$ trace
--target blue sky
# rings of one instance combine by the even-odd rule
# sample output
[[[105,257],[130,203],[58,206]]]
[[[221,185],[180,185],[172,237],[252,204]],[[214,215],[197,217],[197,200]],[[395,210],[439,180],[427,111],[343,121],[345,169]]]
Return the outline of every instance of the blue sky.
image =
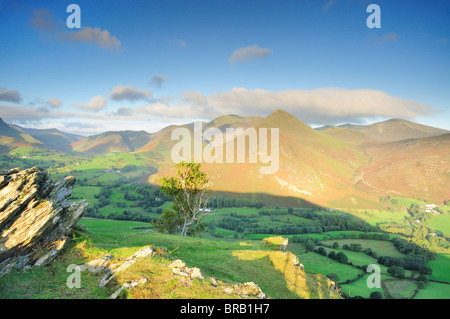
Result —
[[[107,130],[142,129],[153,132],[169,124],[189,122],[198,119],[209,120],[224,114],[232,113],[244,116],[266,116],[276,109],[284,109],[310,125],[353,123],[369,123],[395,117],[443,128],[450,129],[450,1],[313,0],[309,1],[191,1],[3,1],[0,5],[0,114],[6,121],[32,127],[55,127],[69,132],[91,134]],[[73,2],[81,7],[81,29],[68,29],[66,7]],[[368,29],[366,7],[373,2],[381,7],[381,29]]]

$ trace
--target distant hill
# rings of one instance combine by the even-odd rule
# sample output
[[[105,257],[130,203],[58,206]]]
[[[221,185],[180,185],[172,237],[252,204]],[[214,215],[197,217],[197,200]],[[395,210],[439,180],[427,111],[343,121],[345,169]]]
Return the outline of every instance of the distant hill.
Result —
[[[276,205],[307,206],[316,205],[338,208],[382,208],[379,196],[392,195],[425,199],[440,202],[450,199],[449,131],[396,119],[368,125],[343,125],[322,130],[313,129],[294,116],[282,110],[277,110],[266,117],[243,117],[235,115],[224,115],[203,124],[203,129],[218,128],[225,134],[227,128],[255,128],[259,139],[259,128],[266,128],[269,135],[272,128],[279,128],[279,170],[273,174],[261,174],[261,168],[275,163],[253,163],[248,162],[249,151],[247,145],[245,162],[226,163],[225,155],[222,163],[207,163],[203,161],[202,166],[209,175],[215,191],[232,194],[274,205],[273,198],[286,199]],[[33,130],[10,125],[0,121],[0,151],[4,153],[21,146],[54,149],[84,153],[96,158],[114,154],[133,153],[129,160],[121,156],[120,165],[137,165],[135,158],[139,158],[139,166],[157,168],[157,174],[142,176],[142,180],[157,184],[160,177],[174,173],[174,163],[171,156],[172,149],[179,142],[171,139],[172,132],[177,128],[187,128],[191,133],[191,142],[193,146],[193,123],[169,126],[155,133],[148,133],[144,131],[112,131],[84,138],[54,130]],[[203,139],[202,150],[210,143]],[[269,151],[272,141],[269,137],[268,142]]]
[[[326,134],[356,146],[361,146],[363,147],[369,144],[380,142],[380,141],[374,139],[359,131],[341,127],[334,127],[332,126],[322,131],[322,132]]]
[[[71,143],[81,140],[84,137],[78,135],[62,132],[56,129],[41,129],[25,128],[15,125],[10,125],[15,129],[20,132],[27,134],[31,136],[35,139],[39,141],[48,148],[61,151],[72,151]]]
[[[82,137],[78,135],[62,132],[56,129],[38,129],[26,128],[12,124],[8,124],[0,118],[0,145],[7,146],[6,150],[21,146],[43,148],[68,152],[73,150],[70,144],[81,139]]]
[[[392,142],[374,145],[367,147],[366,152],[371,158],[371,162],[362,168],[356,181],[359,188],[374,194],[430,200],[436,203],[442,203],[450,198],[450,133],[437,136]]]
[[[358,131],[366,135],[371,138],[383,141],[397,141],[409,139],[428,137],[449,133],[449,131],[420,124],[400,119],[391,119],[389,120],[368,125],[356,125],[348,124],[340,125],[339,127]]]
[[[148,143],[152,135],[144,131],[112,131],[88,137],[70,144],[75,152],[84,152],[98,155],[112,153],[125,153],[132,152]]]
[[[335,127],[331,125],[325,125],[323,126],[314,128],[314,130],[318,131],[322,131]]]

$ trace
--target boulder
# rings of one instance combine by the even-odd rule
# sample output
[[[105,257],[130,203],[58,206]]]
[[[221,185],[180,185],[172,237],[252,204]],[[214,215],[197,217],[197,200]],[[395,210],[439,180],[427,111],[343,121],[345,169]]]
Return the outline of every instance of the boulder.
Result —
[[[20,268],[46,265],[56,258],[68,240],[68,235],[83,215],[88,205],[85,201],[73,203],[69,201],[76,179],[70,176],[56,182],[51,179],[45,170],[36,166],[27,170],[13,169],[6,171],[0,171],[0,277],[15,267]]]

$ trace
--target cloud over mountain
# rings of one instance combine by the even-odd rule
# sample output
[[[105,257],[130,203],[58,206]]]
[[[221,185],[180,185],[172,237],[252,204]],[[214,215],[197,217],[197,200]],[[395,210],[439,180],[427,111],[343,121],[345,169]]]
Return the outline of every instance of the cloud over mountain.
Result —
[[[365,118],[393,117],[411,119],[422,115],[426,116],[433,114],[437,111],[430,106],[416,101],[399,98],[378,90],[366,89],[351,90],[338,88],[323,88],[312,90],[294,90],[272,91],[259,89],[251,90],[243,88],[233,88],[232,90],[208,95],[193,91],[183,92],[182,100],[171,102],[159,102],[152,105],[142,106],[138,111],[154,114],[163,114],[167,116],[182,117],[191,117],[201,114],[205,117],[213,117],[225,114],[238,114],[244,116],[269,114],[275,109],[281,108],[295,115],[304,121],[317,124],[333,124],[345,121],[359,122]]]

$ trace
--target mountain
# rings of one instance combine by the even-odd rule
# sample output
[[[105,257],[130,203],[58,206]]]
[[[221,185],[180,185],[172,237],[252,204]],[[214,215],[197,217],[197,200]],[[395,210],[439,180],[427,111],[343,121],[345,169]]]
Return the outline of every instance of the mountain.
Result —
[[[374,139],[384,141],[397,141],[409,139],[428,137],[449,133],[449,131],[424,125],[423,125],[408,121],[399,119],[391,119],[389,120],[368,125],[356,125],[348,124],[340,125],[339,127],[358,131]]]
[[[0,117],[0,145],[4,146],[6,150],[23,146],[31,148],[45,148],[55,150],[69,152],[73,150],[70,144],[81,139],[82,137],[78,135],[62,132],[56,129],[39,129],[25,128],[17,125],[5,123]]]
[[[378,197],[389,195],[424,199],[441,203],[450,198],[449,161],[449,134],[439,134],[447,131],[397,119],[364,126],[346,125],[319,130],[315,130],[292,115],[282,110],[277,110],[266,117],[242,117],[235,115],[226,115],[201,124],[204,131],[210,128],[220,128],[224,138],[228,128],[243,128],[241,134],[248,133],[247,129],[254,128],[257,142],[267,133],[268,152],[265,156],[263,150],[252,151],[257,157],[256,163],[250,163],[249,138],[245,138],[245,162],[237,163],[238,140],[245,135],[231,137],[216,146],[213,153],[222,151],[222,163],[215,161],[208,163],[203,159],[202,167],[209,175],[215,191],[224,192],[232,196],[243,197],[283,206],[312,205],[339,208],[382,208]],[[193,123],[182,125],[172,125],[152,134],[142,131],[111,131],[81,139],[55,130],[34,130],[17,128],[0,121],[0,143],[2,152],[21,146],[45,148],[52,144],[49,136],[58,137],[52,147],[62,147],[57,145],[63,138],[67,143],[73,140],[69,145],[74,152],[86,153],[96,158],[107,156],[103,162],[112,165],[110,155],[118,155],[113,161],[118,168],[127,165],[139,166],[143,173],[147,167],[154,167],[159,171],[155,174],[142,176],[142,180],[157,184],[160,177],[174,173],[172,153],[179,140],[172,140],[172,134],[176,128],[185,128],[190,135],[187,142],[194,144]],[[279,159],[269,156],[272,143],[277,142],[270,137],[272,128],[279,129]],[[231,164],[226,162],[227,143],[234,138],[234,159]],[[215,144],[203,138],[201,142],[202,151]],[[261,169],[274,168],[274,174],[263,174]],[[261,162],[263,156],[270,161]],[[124,153],[132,155],[124,157]]]
[[[392,142],[373,145],[366,148],[366,152],[371,158],[370,163],[362,168],[355,180],[358,187],[366,192],[374,194],[423,199],[432,201],[436,203],[442,203],[450,198],[450,133],[437,136]]]
[[[368,144],[378,143],[381,141],[376,140],[357,130],[353,130],[348,128],[338,127],[334,127],[332,126],[322,131],[324,133],[340,140],[356,146],[364,147]]]
[[[331,125],[325,125],[323,126],[314,128],[314,130],[318,131],[322,131],[335,127]]]
[[[88,137],[72,143],[71,145],[74,151],[100,155],[111,153],[125,153],[132,152],[148,143],[152,135],[144,131],[110,131],[101,134]]]
[[[262,174],[260,169],[270,165],[261,163],[248,163],[248,146],[246,150],[246,163],[202,163],[202,167],[210,176],[214,190],[223,192],[239,194],[252,194],[262,201],[271,201],[272,197],[304,199],[304,203],[308,203],[320,205],[345,207],[347,205],[355,206],[364,204],[373,208],[379,207],[378,198],[354,188],[352,179],[355,170],[369,162],[369,158],[362,151],[351,145],[321,132],[316,131],[287,112],[278,110],[264,118],[242,118],[232,117],[216,119],[208,123],[204,127],[214,127],[218,122],[222,128],[232,126],[246,128],[250,122],[256,130],[258,141],[261,137],[259,129],[266,128],[270,137],[270,129],[279,128],[279,170],[274,174]],[[174,126],[169,129],[159,133],[150,143],[137,151],[144,152],[151,152],[155,158],[161,159],[156,165],[159,170],[157,174],[150,176],[149,181],[156,184],[159,178],[173,172],[174,164],[170,158],[170,151],[177,142],[170,139],[171,133],[175,128],[183,126]],[[270,150],[272,141],[268,139],[268,146]],[[203,140],[203,147],[208,144]],[[188,125],[184,126],[192,132]],[[293,205],[294,205],[298,204],[298,200]]]
[[[18,139],[22,139],[22,137],[20,134],[20,132],[10,126],[0,118],[0,136],[12,137]]]
[[[41,129],[25,128],[15,125],[9,125],[18,131],[31,136],[38,141],[50,149],[68,152],[72,151],[71,143],[81,140],[83,137],[78,135],[62,132],[57,129]]]

